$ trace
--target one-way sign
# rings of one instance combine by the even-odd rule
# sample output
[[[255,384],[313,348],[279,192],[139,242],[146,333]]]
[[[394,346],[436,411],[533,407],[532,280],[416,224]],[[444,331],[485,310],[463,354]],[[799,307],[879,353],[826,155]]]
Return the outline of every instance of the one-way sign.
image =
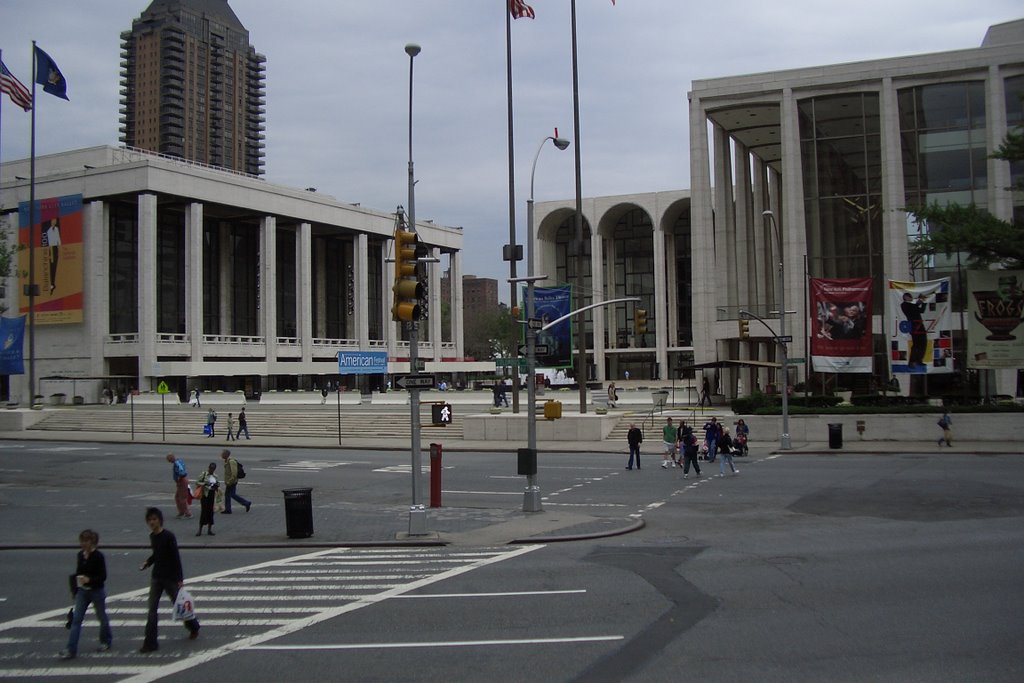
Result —
[[[547,355],[549,351],[548,346],[544,344],[535,344],[534,349],[535,355],[542,356]],[[520,356],[524,356],[528,354],[528,349],[527,345],[522,345],[518,348],[518,352]]]
[[[398,387],[405,388],[434,388],[435,384],[435,379],[433,375],[405,375],[398,378],[396,382]]]

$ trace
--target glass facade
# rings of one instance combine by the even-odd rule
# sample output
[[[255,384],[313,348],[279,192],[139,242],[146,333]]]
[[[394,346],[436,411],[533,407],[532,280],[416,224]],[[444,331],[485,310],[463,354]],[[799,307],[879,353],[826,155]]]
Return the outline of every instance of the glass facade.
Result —
[[[219,222],[205,218],[203,230],[203,324],[202,333],[206,335],[216,335],[221,333],[220,300],[220,255]]]
[[[296,259],[297,249],[296,243],[297,235],[293,230],[278,230],[276,237],[277,275],[276,286],[277,320],[277,335],[281,337],[296,338],[298,334],[297,327],[297,263]]]
[[[577,299],[579,295],[578,286],[583,288],[583,307],[593,303],[592,254],[591,241],[591,230],[589,224],[583,220],[582,255],[577,255],[576,240],[575,216],[571,215],[557,229],[555,241],[556,245],[556,259],[557,267],[555,276],[557,282],[571,284],[572,288],[571,310],[579,308]],[[594,346],[594,330],[592,310],[584,312],[585,346],[591,350]],[[577,270],[581,268],[582,284],[577,279]],[[574,322],[572,334],[576,334],[577,326]],[[574,352],[573,359],[577,358]]]
[[[693,342],[693,302],[692,298],[691,257],[692,250],[691,239],[691,225],[688,204],[686,210],[682,211],[668,229],[674,237],[674,253],[676,278],[675,283],[669,283],[669,286],[675,286],[677,297],[677,335],[676,346],[690,346]]]
[[[111,334],[138,333],[138,209],[136,205],[123,203],[111,203],[110,208],[109,270],[108,287],[109,313],[109,330]]]
[[[881,305],[883,293],[881,171],[881,152],[879,94],[870,92],[825,96],[801,100],[798,104],[807,237],[808,269],[810,277],[841,278],[872,277],[875,284],[875,306]]]
[[[184,334],[186,330],[185,321],[187,305],[185,291],[185,214],[180,211],[166,209],[158,213],[156,254],[157,282],[156,292],[157,306],[157,331],[161,333]]]
[[[608,313],[611,319],[608,326],[615,335],[614,347],[621,348],[633,346],[643,348],[654,345],[655,328],[657,324],[654,300],[654,275],[653,228],[650,216],[640,209],[633,209],[623,215],[613,229],[611,238],[612,250],[605,250],[605,260],[613,255],[612,282],[606,284],[606,289],[611,289],[609,298],[639,297],[641,301],[616,304]],[[635,309],[646,309],[648,318],[647,326],[648,332],[644,335],[636,335],[634,328],[634,313]]]
[[[237,224],[230,227],[231,254],[233,275],[231,286],[231,318],[232,324],[231,335],[255,336],[259,335],[258,277],[260,260],[259,247],[259,228],[251,225]]]

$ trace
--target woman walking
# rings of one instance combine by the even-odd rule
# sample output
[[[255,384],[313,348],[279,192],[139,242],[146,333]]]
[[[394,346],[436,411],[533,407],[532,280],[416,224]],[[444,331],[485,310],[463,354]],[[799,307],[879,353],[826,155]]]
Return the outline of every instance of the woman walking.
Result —
[[[77,555],[76,571],[74,578],[77,589],[75,593],[75,603],[68,641],[65,649],[60,654],[61,659],[72,659],[76,657],[83,622],[88,606],[92,604],[100,624],[98,653],[108,651],[112,644],[112,632],[105,608],[105,582],[107,574],[104,556],[97,548],[99,538],[97,533],[87,528],[79,534],[80,550]]]
[[[202,536],[203,525],[207,526],[209,536],[215,535],[212,529],[214,522],[214,507],[219,484],[214,474],[217,464],[212,462],[208,464],[208,470],[201,474],[198,480],[201,504],[201,512],[199,522],[199,528],[196,536]]]
[[[730,435],[729,428],[724,428],[718,441],[719,455],[721,456],[720,463],[720,477],[724,477],[726,463],[734,475],[739,473],[733,463],[733,443]]]

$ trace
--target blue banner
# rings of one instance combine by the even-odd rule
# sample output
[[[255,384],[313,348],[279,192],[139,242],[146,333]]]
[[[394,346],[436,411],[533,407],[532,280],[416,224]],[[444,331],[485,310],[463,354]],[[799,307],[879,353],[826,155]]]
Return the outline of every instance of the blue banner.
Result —
[[[341,351],[338,354],[338,374],[387,374],[387,352]]]
[[[24,374],[23,353],[23,347],[26,315],[14,318],[0,317],[0,374],[9,375]]]
[[[537,367],[558,368],[572,367],[572,319],[567,319],[550,328],[539,332],[537,336],[537,344],[547,346],[547,354],[537,354]],[[534,315],[545,325],[554,320],[566,315],[570,312],[571,286],[552,288],[534,287]]]

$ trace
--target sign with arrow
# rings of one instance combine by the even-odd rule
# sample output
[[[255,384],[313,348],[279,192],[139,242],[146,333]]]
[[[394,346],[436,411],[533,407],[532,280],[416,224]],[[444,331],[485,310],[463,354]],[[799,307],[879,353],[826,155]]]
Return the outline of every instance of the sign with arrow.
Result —
[[[410,374],[399,377],[396,382],[398,387],[407,389],[414,388],[420,389],[424,388],[431,389],[435,387],[435,379],[433,375],[414,375]]]
[[[549,354],[549,349],[548,345],[544,344],[535,344],[534,348],[534,352],[536,356],[543,356]],[[524,356],[528,354],[528,349],[527,345],[521,345],[518,350],[520,356]]]

